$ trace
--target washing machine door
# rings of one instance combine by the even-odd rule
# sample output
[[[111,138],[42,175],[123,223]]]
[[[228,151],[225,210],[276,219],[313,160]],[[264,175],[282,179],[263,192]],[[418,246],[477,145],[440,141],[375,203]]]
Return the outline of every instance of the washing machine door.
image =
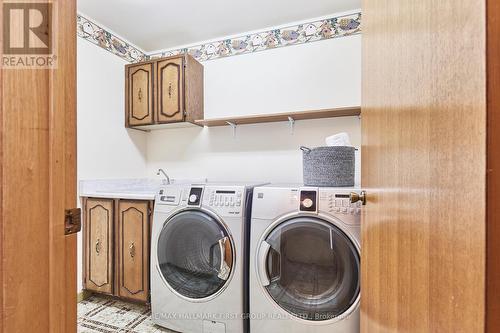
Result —
[[[348,236],[336,226],[321,219],[312,217],[298,217],[285,221],[274,228],[260,245],[258,256],[259,276],[265,290],[277,305],[296,317],[309,321],[321,321],[334,319],[352,309],[357,301],[360,290],[360,259],[358,249]]]
[[[189,299],[198,300],[208,298],[215,295],[224,288],[230,276],[233,265],[233,245],[227,230],[215,217],[201,210],[188,210],[176,214],[166,222],[159,236],[157,249],[158,267],[166,283],[177,293],[181,296]]]

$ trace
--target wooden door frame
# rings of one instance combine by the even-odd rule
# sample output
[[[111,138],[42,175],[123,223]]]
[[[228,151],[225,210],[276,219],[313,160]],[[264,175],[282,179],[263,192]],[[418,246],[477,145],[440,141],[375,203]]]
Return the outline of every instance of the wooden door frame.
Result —
[[[77,239],[75,234],[65,237],[65,209],[77,207],[76,152],[76,0],[41,0],[37,2],[52,2],[55,33],[53,41],[56,45],[57,64],[55,68],[43,69],[0,69],[0,175],[2,182],[0,194],[0,333],[35,332],[76,332],[76,265]],[[0,44],[3,44],[3,27],[0,23]],[[3,0],[0,4],[0,17],[3,17]],[[3,45],[0,50],[2,57]]]
[[[486,52],[487,68],[487,188],[487,224],[486,228],[487,236],[486,271],[486,332],[491,333],[497,332],[500,325],[500,38],[500,3],[496,0],[487,0],[487,48]]]

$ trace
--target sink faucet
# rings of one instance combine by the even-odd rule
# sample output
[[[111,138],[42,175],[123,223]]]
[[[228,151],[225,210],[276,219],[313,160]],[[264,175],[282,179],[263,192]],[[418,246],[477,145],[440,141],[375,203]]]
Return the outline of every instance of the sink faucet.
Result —
[[[165,185],[169,185],[170,183],[170,179],[166,172],[161,168],[159,168],[157,172],[157,176],[160,176],[160,174],[163,174],[164,178],[163,180],[162,178],[162,184]]]

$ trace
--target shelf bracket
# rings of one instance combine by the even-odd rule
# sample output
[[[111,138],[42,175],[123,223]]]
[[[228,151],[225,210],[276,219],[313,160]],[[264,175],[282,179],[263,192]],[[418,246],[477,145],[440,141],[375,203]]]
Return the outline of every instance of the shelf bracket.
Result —
[[[294,134],[294,130],[295,120],[290,116],[288,116],[289,125],[290,129],[290,135],[293,135]]]
[[[231,125],[233,137],[234,139],[236,136],[236,129],[237,125],[236,124],[232,122],[226,121],[226,122],[230,127]]]

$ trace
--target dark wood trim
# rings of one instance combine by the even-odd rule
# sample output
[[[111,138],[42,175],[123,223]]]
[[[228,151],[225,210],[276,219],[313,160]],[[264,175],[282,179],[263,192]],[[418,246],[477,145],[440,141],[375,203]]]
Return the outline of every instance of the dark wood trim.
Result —
[[[125,75],[124,82],[125,86],[124,95],[124,100],[125,110],[124,114],[125,118],[125,128],[130,128],[129,121],[129,114],[130,110],[129,99],[129,66],[131,65],[126,65],[124,71]]]
[[[85,245],[87,240],[86,231],[87,226],[85,222],[87,217],[86,206],[86,198],[81,196],[80,200],[82,212],[82,222],[83,220],[81,234],[82,232],[82,252],[83,256],[82,261],[82,274],[81,276],[82,280],[82,284],[81,286],[82,290],[86,290],[86,278],[87,270],[86,266],[87,250]]]
[[[1,285],[0,294],[0,333],[4,333],[4,317],[5,313],[4,304],[4,285],[4,272],[5,272],[3,244],[0,244],[0,287]],[[0,98],[3,100],[0,100],[0,128],[4,129],[4,121],[5,113],[3,99],[5,95],[3,86],[4,78],[4,70],[0,68]],[[3,216],[4,216],[6,206],[4,209],[4,184],[2,180],[2,186],[0,186],[0,239],[4,240],[4,232],[5,224]],[[5,159],[4,154],[4,139],[2,133],[0,133],[0,179],[4,179],[3,164]],[[3,42],[3,22],[0,25],[0,37]],[[0,5],[0,16],[3,20],[3,5]],[[3,59],[3,45],[0,49],[0,58]]]
[[[487,185],[487,226],[486,275],[486,333],[497,333],[500,326],[500,204],[500,38],[500,2],[496,0],[487,0],[487,48],[486,52],[487,70]]]

